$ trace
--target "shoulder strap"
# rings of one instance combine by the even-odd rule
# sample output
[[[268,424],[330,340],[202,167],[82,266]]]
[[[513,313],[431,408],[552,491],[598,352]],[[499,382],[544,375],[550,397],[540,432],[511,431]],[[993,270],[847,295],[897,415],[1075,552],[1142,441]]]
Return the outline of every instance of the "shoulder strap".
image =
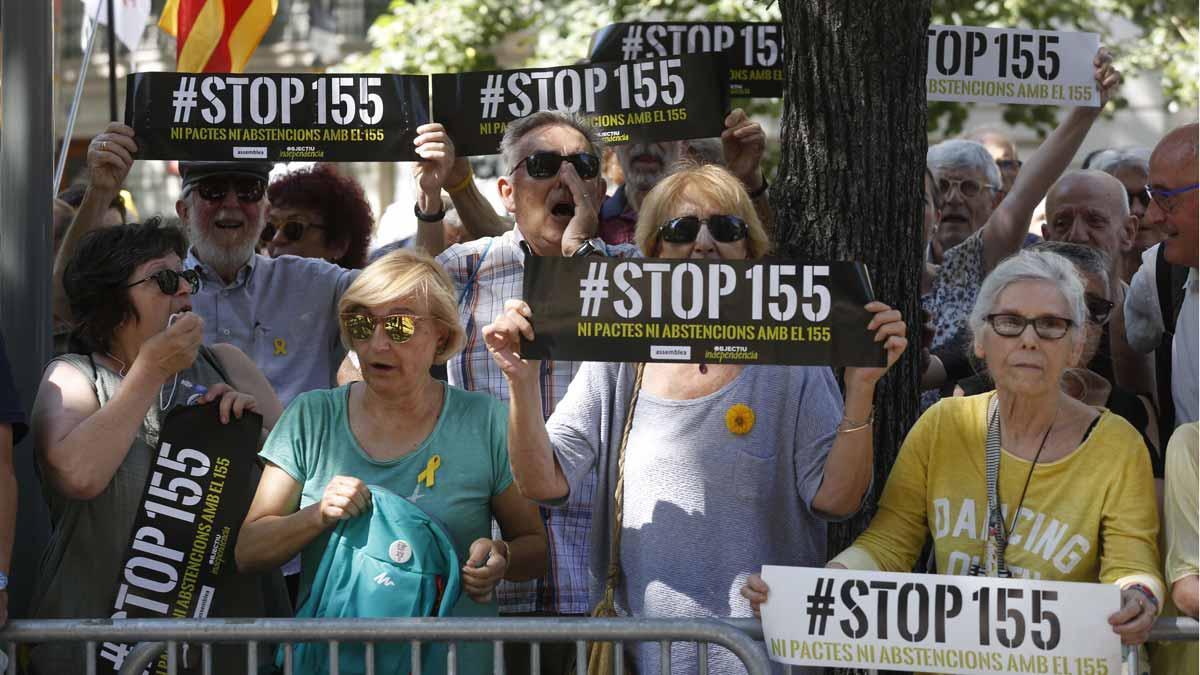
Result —
[[[623,499],[625,452],[630,433],[635,412],[641,389],[645,364],[640,362],[636,366],[633,388],[617,454],[617,476],[614,491],[614,513],[610,541],[609,560],[602,599],[593,612],[593,616],[615,616],[615,591],[621,574],[620,559],[620,551],[623,515]]]
[[[1000,427],[998,409],[998,397],[993,394],[988,407],[988,427],[986,445],[986,474],[988,486],[988,544],[987,549],[994,547],[995,569],[996,575],[1000,577],[1010,577],[1005,560],[1005,551],[1007,544],[1007,533],[1002,512],[999,505],[998,490],[998,477],[1001,455]],[[990,565],[990,549],[988,559],[984,561],[985,569]]]
[[[468,279],[459,295],[457,304],[461,307],[464,300],[475,282],[484,261],[495,238],[489,238],[489,239]]]

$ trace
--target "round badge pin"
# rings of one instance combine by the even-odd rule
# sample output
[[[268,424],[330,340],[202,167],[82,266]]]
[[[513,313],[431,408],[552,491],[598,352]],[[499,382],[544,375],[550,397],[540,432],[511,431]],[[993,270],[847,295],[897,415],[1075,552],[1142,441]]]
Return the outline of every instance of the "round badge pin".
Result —
[[[395,562],[399,564],[407,563],[412,558],[412,549],[408,542],[401,540],[396,540],[389,546],[389,557]]]

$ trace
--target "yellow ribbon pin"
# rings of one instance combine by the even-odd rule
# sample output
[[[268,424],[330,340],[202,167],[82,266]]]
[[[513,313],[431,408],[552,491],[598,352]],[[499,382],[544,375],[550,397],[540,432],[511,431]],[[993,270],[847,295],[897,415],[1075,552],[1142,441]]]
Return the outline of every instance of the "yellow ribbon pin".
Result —
[[[274,356],[287,355],[287,348],[286,341],[282,338],[276,338],[274,341]]]
[[[435,454],[429,460],[424,470],[418,476],[418,483],[424,482],[427,488],[432,488],[435,483],[435,475],[441,464],[440,456]]]

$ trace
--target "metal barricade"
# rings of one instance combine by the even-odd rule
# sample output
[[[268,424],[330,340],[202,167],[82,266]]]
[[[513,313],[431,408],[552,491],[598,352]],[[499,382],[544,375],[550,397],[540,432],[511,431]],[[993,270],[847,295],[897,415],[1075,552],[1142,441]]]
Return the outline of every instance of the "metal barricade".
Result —
[[[245,643],[248,673],[258,672],[258,643],[279,643],[285,645],[285,673],[291,675],[291,645],[304,642],[325,642],[329,644],[330,675],[339,675],[338,644],[364,643],[368,675],[375,673],[373,656],[376,643],[411,642],[413,675],[421,675],[421,644],[449,642],[448,675],[456,675],[457,642],[492,642],[494,653],[494,674],[505,674],[502,652],[504,642],[529,642],[531,674],[540,673],[540,644],[575,642],[577,663],[587,663],[587,641],[611,641],[619,644],[615,650],[617,672],[623,671],[623,643],[656,642],[661,645],[662,673],[671,674],[671,645],[675,642],[696,643],[699,673],[708,674],[708,644],[724,647],[741,661],[749,675],[770,675],[771,669],[764,649],[740,627],[716,620],[683,619],[499,618],[413,619],[233,619],[178,620],[174,619],[12,621],[0,633],[0,646],[6,643],[10,661],[8,675],[16,675],[16,643],[85,643],[87,675],[96,675],[96,646],[106,641],[138,645],[128,654],[120,672],[124,675],[138,675],[167,649],[168,675],[178,675],[178,651],[181,643],[200,644],[202,672],[211,674],[212,644]]]

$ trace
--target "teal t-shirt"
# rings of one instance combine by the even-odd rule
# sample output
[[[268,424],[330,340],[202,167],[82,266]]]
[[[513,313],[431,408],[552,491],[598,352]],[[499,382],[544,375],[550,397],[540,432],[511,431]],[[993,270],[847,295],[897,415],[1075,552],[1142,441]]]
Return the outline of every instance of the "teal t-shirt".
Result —
[[[334,389],[310,391],[297,397],[287,408],[266,440],[261,456],[302,484],[301,508],[320,501],[330,480],[337,475],[352,476],[407,498],[446,526],[462,564],[467,559],[470,544],[478,538],[491,538],[491,499],[505,491],[513,482],[507,450],[507,410],[504,404],[484,393],[465,391],[448,385],[440,416],[431,434],[414,452],[393,461],[376,461],[366,454],[351,431],[348,413],[349,385]],[[492,647],[490,643],[463,643],[459,645],[459,667],[463,673],[492,673]],[[326,532],[301,551],[300,602],[306,596],[330,535]],[[463,593],[455,606],[452,616],[485,617],[498,615],[496,600],[480,605]],[[417,480],[436,454],[440,461],[432,488]]]

